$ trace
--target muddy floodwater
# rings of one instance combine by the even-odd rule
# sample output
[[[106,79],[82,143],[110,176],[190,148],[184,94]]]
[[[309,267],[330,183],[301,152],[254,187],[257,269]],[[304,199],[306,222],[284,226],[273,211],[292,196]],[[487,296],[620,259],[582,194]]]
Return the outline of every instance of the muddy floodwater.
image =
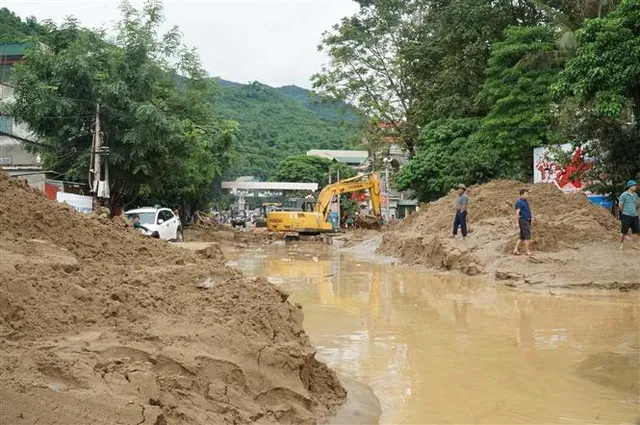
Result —
[[[305,315],[305,327],[318,351],[318,357],[340,373],[372,387],[382,407],[380,422],[385,424],[470,423],[499,424],[526,423],[569,423],[636,424],[640,419],[640,341],[638,293],[583,293],[576,295],[549,292],[529,293],[477,280],[467,280],[457,275],[434,274],[418,269],[358,259],[327,246],[301,244],[297,247],[274,246],[263,249],[227,252],[227,258],[248,275],[262,276],[291,292],[291,301],[302,304]]]

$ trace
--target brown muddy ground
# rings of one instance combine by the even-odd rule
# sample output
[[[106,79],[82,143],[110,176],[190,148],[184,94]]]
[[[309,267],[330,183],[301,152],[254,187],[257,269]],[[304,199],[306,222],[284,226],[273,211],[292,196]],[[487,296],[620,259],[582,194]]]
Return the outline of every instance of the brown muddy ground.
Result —
[[[288,294],[261,278],[246,279],[238,270],[224,266],[224,259],[216,246],[193,253],[137,234],[119,223],[83,216],[0,174],[0,324],[0,423],[136,424],[315,423],[324,421],[345,399],[345,392],[332,371],[315,359],[315,353],[302,326],[302,309],[287,302]]]
[[[421,210],[400,223],[389,227],[382,237],[378,252],[398,258],[408,264],[417,264],[447,270],[458,270],[469,275],[484,275],[513,286],[562,287],[586,287],[627,290],[640,288],[640,252],[628,242],[624,251],[618,250],[619,224],[604,208],[591,205],[583,194],[565,194],[551,185],[526,185],[513,181],[496,181],[469,189],[469,234],[467,240],[451,239],[456,194],[452,193],[434,202],[422,206]],[[527,186],[530,190],[529,200],[536,222],[533,228],[533,257],[511,255],[519,233],[513,226],[514,204],[520,188]]]

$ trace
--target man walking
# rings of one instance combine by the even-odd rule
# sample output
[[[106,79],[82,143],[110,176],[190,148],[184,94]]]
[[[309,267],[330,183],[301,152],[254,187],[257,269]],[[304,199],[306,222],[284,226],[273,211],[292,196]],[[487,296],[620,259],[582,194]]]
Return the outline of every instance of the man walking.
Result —
[[[467,189],[464,184],[457,185],[458,195],[456,202],[456,212],[453,227],[453,238],[457,235],[458,228],[460,227],[463,240],[467,235],[467,212],[468,200]]]
[[[618,207],[621,214],[621,242],[620,249],[623,250],[625,237],[630,228],[638,241],[639,245],[634,248],[636,249],[640,249],[640,220],[638,214],[638,205],[637,182],[634,180],[629,180],[625,186],[625,190],[619,197]]]
[[[515,227],[519,229],[520,233],[518,241],[513,252],[514,255],[520,255],[520,245],[524,244],[526,255],[531,256],[532,254],[530,249],[531,231],[531,227],[533,219],[530,207],[527,199],[528,197],[528,189],[521,189],[519,193],[521,195],[515,205]]]

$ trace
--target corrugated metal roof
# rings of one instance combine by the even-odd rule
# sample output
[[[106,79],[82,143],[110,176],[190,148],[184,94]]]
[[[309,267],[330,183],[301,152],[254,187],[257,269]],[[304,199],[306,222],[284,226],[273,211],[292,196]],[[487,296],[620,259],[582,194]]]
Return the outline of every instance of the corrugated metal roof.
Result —
[[[0,43],[0,57],[4,58],[7,57],[20,57],[24,56],[25,52],[32,45],[29,43]]]

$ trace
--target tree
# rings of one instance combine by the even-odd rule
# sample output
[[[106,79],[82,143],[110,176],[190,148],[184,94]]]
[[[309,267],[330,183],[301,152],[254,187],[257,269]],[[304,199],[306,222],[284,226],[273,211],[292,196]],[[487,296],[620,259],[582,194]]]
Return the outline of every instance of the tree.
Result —
[[[560,136],[553,127],[553,98],[550,88],[564,64],[565,56],[557,50],[552,26],[537,26],[535,27],[508,27],[504,41],[495,44],[488,62],[485,81],[475,100],[480,109],[488,111],[474,137],[475,142],[489,150],[503,161],[504,165],[499,177],[528,180],[532,173],[533,147],[555,144],[560,140]]]
[[[489,2],[485,0],[424,0],[424,7],[428,12],[422,14],[413,24],[411,40],[401,51],[404,62],[408,64],[408,73],[414,82],[415,92],[417,97],[414,101],[418,120],[423,126],[434,120],[477,116],[481,114],[474,100],[485,80],[485,69],[494,44],[503,40],[505,36],[504,31],[509,25],[536,25],[542,21],[542,15],[527,1],[498,0]]]
[[[395,181],[401,190],[416,188],[419,199],[430,200],[446,194],[455,184],[462,183],[469,184],[482,183],[494,178],[514,178],[527,179],[531,173],[532,147],[557,143],[560,137],[553,127],[553,99],[550,88],[562,68],[562,54],[553,61],[554,55],[546,56],[546,60],[541,60],[537,55],[556,51],[553,28],[543,26],[531,27],[510,27],[506,32],[505,40],[495,44],[488,62],[485,81],[476,97],[476,108],[480,111],[486,111],[483,117],[463,118],[433,121],[423,130],[416,156],[404,168]]]
[[[400,190],[413,190],[420,201],[427,201],[435,199],[447,193],[458,184],[463,183],[468,184],[487,180],[496,176],[501,171],[501,165],[498,158],[492,154],[491,150],[474,142],[473,135],[478,129],[480,125],[480,118],[461,118],[459,119],[445,119],[432,122],[422,130],[416,155],[396,175],[394,181],[396,188]]]
[[[318,183],[320,189],[329,183],[329,175],[331,174],[334,183],[339,172],[340,180],[355,176],[356,172],[345,164],[333,162],[328,159],[316,156],[298,155],[294,155],[286,158],[279,163],[271,179],[275,181],[295,182]]]
[[[330,59],[328,66],[323,67],[322,71],[312,77],[313,88],[326,97],[333,98],[354,105],[361,112],[363,122],[386,123],[394,127],[411,153],[418,133],[418,127],[414,117],[415,86],[408,69],[408,64],[399,53],[406,45],[413,22],[420,14],[424,13],[419,1],[393,0],[359,0],[360,8],[359,12],[353,16],[345,18],[330,31],[325,33],[319,50],[326,51]]]
[[[109,158],[111,189],[110,207],[117,208],[125,204],[153,201],[173,205],[195,205],[204,201],[214,178],[228,165],[228,153],[236,127],[233,123],[217,120],[208,101],[214,88],[201,67],[196,53],[182,45],[177,27],[161,36],[157,33],[162,20],[162,3],[158,0],[147,0],[140,11],[125,2],[121,3],[122,16],[115,39],[109,40],[104,33],[81,28],[75,20],[69,19],[59,27],[51,26],[51,35],[46,44],[37,43],[28,51],[24,64],[17,66],[14,72],[17,95],[12,111],[16,119],[26,123],[34,133],[56,148],[55,152],[36,150],[43,155],[46,167],[63,172],[65,178],[86,182],[96,106],[100,105],[100,118],[105,143],[112,150]]]
[[[605,17],[586,21],[584,27],[577,32],[578,49],[575,57],[569,61],[554,87],[555,94],[564,101],[560,117],[567,134],[576,144],[585,143],[585,153],[595,161],[589,173],[600,193],[617,193],[625,180],[640,175],[640,126],[638,122],[640,115],[640,63],[635,52],[640,52],[640,0],[622,0],[617,8]]]

